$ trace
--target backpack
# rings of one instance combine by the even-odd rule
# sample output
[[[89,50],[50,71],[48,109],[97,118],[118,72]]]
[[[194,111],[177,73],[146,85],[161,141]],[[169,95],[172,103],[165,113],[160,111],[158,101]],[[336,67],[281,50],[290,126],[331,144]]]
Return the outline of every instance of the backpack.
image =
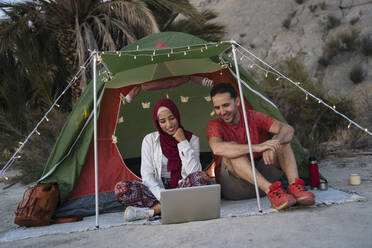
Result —
[[[19,204],[16,210],[14,223],[20,226],[24,226],[28,227],[33,226],[42,226],[49,225],[52,216],[55,210],[58,203],[59,197],[59,192],[57,184],[51,183],[46,184],[38,184],[34,186],[28,188],[25,192],[22,200]]]

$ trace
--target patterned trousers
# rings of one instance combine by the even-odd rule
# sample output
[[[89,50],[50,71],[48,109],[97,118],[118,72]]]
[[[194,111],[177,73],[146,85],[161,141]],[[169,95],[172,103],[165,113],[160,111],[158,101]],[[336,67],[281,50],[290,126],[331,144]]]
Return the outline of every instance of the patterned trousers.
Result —
[[[116,198],[122,205],[127,206],[146,207],[151,208],[159,202],[149,189],[148,187],[141,183],[137,181],[133,181],[123,180],[125,181],[118,182],[115,186],[115,194]],[[178,184],[178,188],[190,187],[197,186],[209,185],[214,183],[212,179],[203,171],[199,171],[190,174],[184,179],[181,180]]]

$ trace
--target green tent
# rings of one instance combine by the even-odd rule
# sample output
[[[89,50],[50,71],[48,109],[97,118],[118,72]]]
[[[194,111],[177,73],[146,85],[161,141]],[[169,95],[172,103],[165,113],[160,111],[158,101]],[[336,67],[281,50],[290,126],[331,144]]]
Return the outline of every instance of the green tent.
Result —
[[[231,43],[209,43],[191,35],[175,32],[165,32],[151,35],[125,47],[121,51],[109,52],[100,52],[100,62],[102,66],[97,77],[98,117],[98,175],[99,211],[113,211],[123,208],[116,201],[113,190],[115,184],[121,180],[139,180],[141,141],[146,134],[155,130],[152,119],[152,106],[159,98],[170,97],[180,109],[183,125],[200,137],[202,163],[205,168],[212,159],[205,131],[206,123],[214,117],[212,104],[208,98],[210,89],[190,81],[176,87],[168,84],[172,79],[192,75],[208,77],[216,83],[228,81],[237,86],[234,63],[223,52],[231,46]],[[56,213],[57,217],[73,215],[93,215],[95,206],[93,127],[93,84],[90,83],[68,118],[49,157],[40,183],[57,182],[60,190],[60,203]],[[240,67],[239,69],[245,98],[248,107],[269,115],[278,120],[285,122],[284,118],[249,74]],[[308,178],[307,157],[296,137],[292,143],[301,177]],[[123,98],[139,86],[152,84],[159,86],[157,90],[143,90],[129,103]]]

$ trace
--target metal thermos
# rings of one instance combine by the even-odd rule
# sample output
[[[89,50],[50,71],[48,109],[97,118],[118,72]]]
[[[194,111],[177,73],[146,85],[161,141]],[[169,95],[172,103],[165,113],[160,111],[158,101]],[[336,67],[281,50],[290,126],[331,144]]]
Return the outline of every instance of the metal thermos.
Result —
[[[318,189],[319,187],[320,180],[318,164],[315,157],[310,157],[309,162],[309,167],[310,181],[310,185],[311,189]]]

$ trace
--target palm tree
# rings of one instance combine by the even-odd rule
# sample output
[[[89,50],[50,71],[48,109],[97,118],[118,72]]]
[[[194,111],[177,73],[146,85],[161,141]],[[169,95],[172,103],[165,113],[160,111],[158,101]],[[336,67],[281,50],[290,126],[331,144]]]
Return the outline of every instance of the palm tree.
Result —
[[[214,40],[220,38],[223,33],[220,26],[207,24],[206,21],[215,17],[213,13],[209,12],[200,13],[186,0],[113,0],[109,1],[99,0],[36,0],[12,4],[0,3],[0,7],[9,18],[5,29],[0,31],[0,49],[3,51],[12,43],[19,33],[29,29],[42,30],[48,32],[47,36],[51,36],[56,40],[58,50],[64,61],[64,67],[70,76],[65,81],[69,81],[89,54],[89,50],[117,50],[124,46],[152,33],[167,30],[181,31],[185,25],[187,31],[198,30],[193,34],[198,34],[203,38],[207,37],[207,33],[216,33]],[[87,78],[85,74],[79,84],[72,92],[74,101],[87,86]],[[185,17],[180,21],[174,22],[178,15]],[[206,32],[209,28],[210,32]]]

